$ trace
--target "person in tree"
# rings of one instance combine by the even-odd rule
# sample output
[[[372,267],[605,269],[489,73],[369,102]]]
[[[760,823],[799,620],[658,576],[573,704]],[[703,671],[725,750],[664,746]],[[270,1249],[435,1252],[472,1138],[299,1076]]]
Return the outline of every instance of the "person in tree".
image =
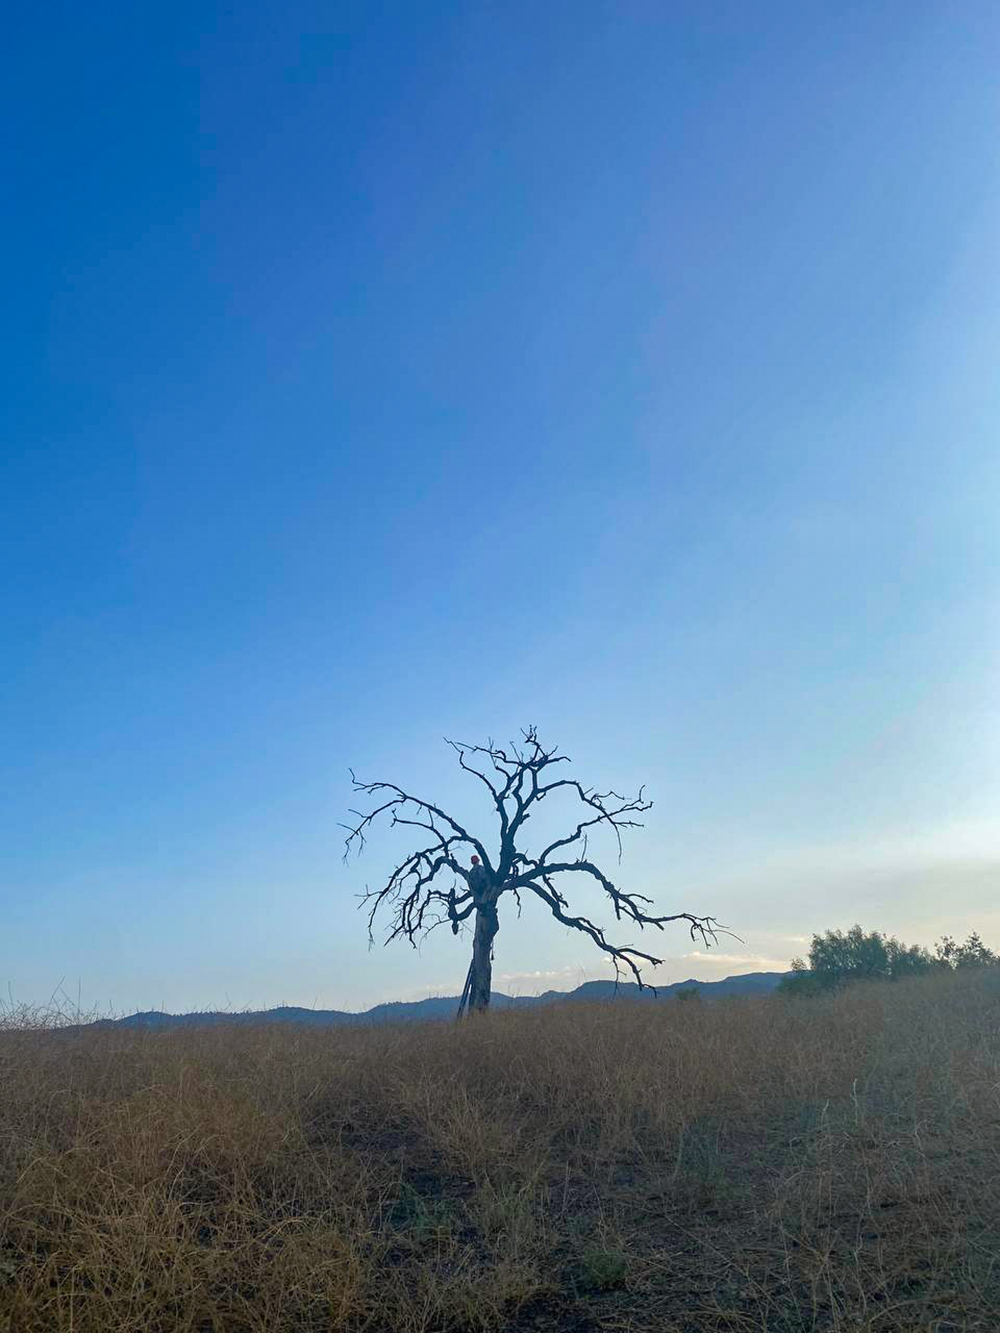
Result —
[[[477,899],[481,893],[488,887],[489,879],[488,873],[477,855],[472,855],[471,860],[471,866],[468,879],[468,883]]]
[[[481,984],[477,988],[476,979],[476,956],[488,959],[491,966],[493,954],[493,942],[499,926],[495,895],[490,894],[491,876],[479,856],[473,854],[467,881],[476,909],[476,920],[474,934],[474,953],[459,1006],[460,1015],[471,1002],[473,1009],[483,1009],[489,1005],[490,995]]]

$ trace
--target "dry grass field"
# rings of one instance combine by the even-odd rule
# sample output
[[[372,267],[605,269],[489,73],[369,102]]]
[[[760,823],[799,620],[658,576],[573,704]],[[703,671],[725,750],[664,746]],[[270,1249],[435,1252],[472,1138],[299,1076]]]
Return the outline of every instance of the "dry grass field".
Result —
[[[990,1330],[1000,1329],[1000,976],[991,972],[853,989],[817,1000],[595,1005],[500,1013],[470,1023],[362,1029],[224,1028],[166,1032],[26,1030],[13,1016],[0,1036],[0,1331],[259,1333],[278,1330],[431,1333],[465,1330],[672,1331]]]

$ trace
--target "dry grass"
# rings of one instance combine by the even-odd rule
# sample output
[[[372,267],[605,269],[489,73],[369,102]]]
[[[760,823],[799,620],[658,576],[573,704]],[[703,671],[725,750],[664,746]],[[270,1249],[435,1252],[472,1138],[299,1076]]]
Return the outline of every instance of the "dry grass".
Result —
[[[0,1031],[0,1331],[249,1333],[280,1330],[389,1330],[400,1333],[470,1330],[772,1330],[998,1330],[1000,1323],[1000,977],[994,973],[863,988],[814,1001],[750,1000],[707,1005],[593,1006],[504,1013],[467,1024],[323,1031],[261,1027],[167,1031]]]

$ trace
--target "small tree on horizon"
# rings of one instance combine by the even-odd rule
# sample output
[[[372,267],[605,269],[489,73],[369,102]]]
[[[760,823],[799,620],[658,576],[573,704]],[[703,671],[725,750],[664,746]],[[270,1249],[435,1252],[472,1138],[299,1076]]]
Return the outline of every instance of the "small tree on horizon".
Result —
[[[893,981],[934,972],[993,966],[1000,962],[1000,958],[987,947],[974,931],[962,945],[945,935],[933,954],[920,946],[903,944],[897,939],[875,931],[865,932],[859,924],[846,932],[829,930],[824,935],[813,934],[808,961],[793,959],[791,974],[780,983],[779,990],[785,994],[802,995],[816,994],[854,981],[869,980]]]
[[[582,786],[579,781],[550,773],[568,757],[541,745],[534,728],[528,728],[520,744],[501,748],[490,742],[483,746],[446,741],[457,754],[460,767],[487,789],[495,822],[493,837],[475,835],[442,808],[388,781],[362,782],[350,771],[355,791],[378,801],[369,812],[351,811],[360,821],[346,827],[345,859],[364,848],[367,833],[382,816],[392,825],[421,830],[420,845],[397,865],[381,888],[364,892],[363,900],[369,904],[369,940],[374,941],[374,922],[381,911],[389,912],[388,942],[402,937],[414,944],[436,926],[449,922],[456,936],[467,921],[473,926],[472,958],[460,1007],[482,1012],[491,1004],[493,942],[499,930],[499,903],[506,893],[514,896],[520,916],[523,894],[535,895],[558,922],[583,934],[613,961],[617,984],[626,969],[642,988],[641,964],[659,965],[663,960],[633,947],[611,943],[601,925],[571,911],[565,889],[579,875],[602,888],[619,921],[662,930],[670,922],[685,921],[692,937],[711,947],[720,928],[714,918],[685,912],[655,916],[651,899],[619,888],[588,855],[588,834],[603,827],[614,835],[621,860],[623,831],[643,826],[635,817],[652,808],[642,789],[632,799]],[[559,792],[577,802],[579,818],[537,853],[527,850],[525,826],[543,802]]]
[[[957,944],[951,936],[944,936],[936,948],[936,958],[938,962],[955,970],[965,970],[1000,965],[1000,957],[984,943],[978,933],[973,931],[962,944]]]
[[[860,980],[897,980],[904,976],[926,973],[934,967],[934,960],[928,952],[918,946],[906,946],[896,939],[876,931],[865,932],[859,924],[846,932],[830,930],[812,937],[808,964],[799,958],[792,961],[792,974],[781,983],[780,988],[785,993],[810,994]]]

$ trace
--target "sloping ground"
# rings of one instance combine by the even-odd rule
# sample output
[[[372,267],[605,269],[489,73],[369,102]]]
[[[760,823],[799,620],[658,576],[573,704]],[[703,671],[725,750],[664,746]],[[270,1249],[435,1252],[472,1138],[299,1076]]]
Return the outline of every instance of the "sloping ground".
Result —
[[[499,1013],[467,1024],[318,1030],[298,1026],[0,1033],[0,1331],[262,1333],[285,1329],[444,1333],[462,1330],[837,1331],[997,1330],[1000,1318],[1000,976],[985,974],[861,988],[812,1002],[738,998],[713,1005],[566,1005]]]

